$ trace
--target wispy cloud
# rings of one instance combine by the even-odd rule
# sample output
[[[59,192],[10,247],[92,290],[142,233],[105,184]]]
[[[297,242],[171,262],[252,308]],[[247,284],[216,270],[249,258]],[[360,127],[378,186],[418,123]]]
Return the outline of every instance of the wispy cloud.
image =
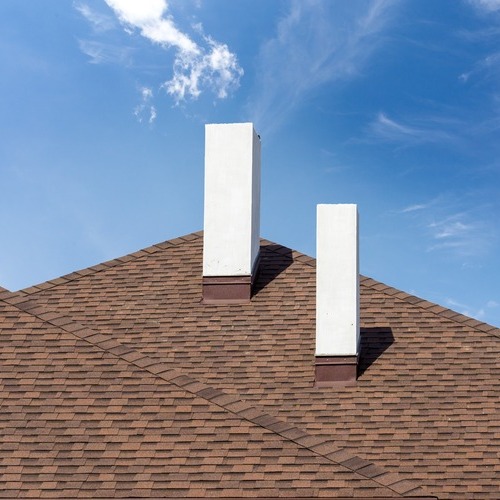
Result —
[[[430,228],[436,229],[434,236],[434,238],[438,239],[453,238],[461,237],[467,234],[474,229],[473,225],[464,223],[459,220],[450,221],[446,220],[438,223],[434,223],[429,225]]]
[[[426,143],[449,143],[456,140],[455,136],[450,130],[450,123],[447,124],[449,130],[444,130],[444,124],[439,121],[434,120],[430,117],[425,119],[414,120],[415,123],[406,123],[390,118],[384,113],[380,112],[374,120],[370,124],[368,128],[368,135],[376,139],[399,144],[403,146],[413,146]]]
[[[481,141],[482,150],[489,146],[498,158],[498,132],[500,128],[500,52],[499,48],[500,38],[500,0],[468,0],[468,4],[474,7],[473,11],[479,15],[481,21],[473,31],[460,32],[460,35],[470,42],[472,47],[480,47],[481,50],[474,63],[470,64],[468,70],[459,74],[458,78],[466,88],[467,92],[480,90],[483,96],[483,103],[478,102],[477,108],[480,112],[480,119],[473,120],[474,113],[471,113],[470,137],[475,141]],[[499,166],[498,161],[493,169],[498,171]]]
[[[427,229],[430,231],[431,237],[434,242],[429,245],[428,251],[450,251],[460,257],[477,257],[485,254],[489,248],[490,244],[490,235],[485,222],[472,218],[472,216],[466,212],[461,212],[432,222],[427,225]]]
[[[445,302],[447,306],[467,316],[475,318],[475,319],[484,321],[487,315],[491,310],[500,307],[500,305],[497,301],[493,300],[489,300],[485,303],[479,306],[474,307],[470,305],[462,303],[451,298],[447,298]]]
[[[275,36],[264,43],[259,52],[256,72],[259,76],[254,94],[248,105],[249,112],[253,121],[257,123],[260,130],[267,134],[281,124],[290,112],[303,102],[312,91],[325,84],[346,80],[358,76],[365,63],[384,39],[383,32],[389,26],[397,4],[394,0],[373,0],[369,2],[351,1],[347,3],[341,2],[304,1],[296,0],[289,3],[288,13],[278,22]]]
[[[413,216],[422,216],[422,213],[427,213],[427,217],[430,212],[430,209],[438,205],[442,202],[443,196],[439,195],[425,202],[413,203],[395,211],[395,213],[400,214],[405,214]]]
[[[493,78],[497,79],[500,74],[500,51],[491,53],[477,62],[476,62],[474,66],[470,71],[460,74],[459,78],[463,83],[467,83],[471,77],[476,76],[482,75],[484,79]],[[500,35],[500,32],[497,34]]]
[[[429,252],[436,252],[459,261],[465,267],[474,266],[492,252],[499,238],[495,207],[488,205],[480,204],[481,192],[465,192],[460,195],[443,192],[430,199],[411,204],[395,212],[406,219],[406,223],[411,225],[418,241],[422,242],[422,248]]]
[[[493,105],[499,96],[500,66],[500,52],[498,49],[498,44],[500,36],[500,0],[466,0],[468,4],[472,5],[485,22],[483,23],[481,28],[473,31],[469,31],[461,32],[460,35],[467,40],[476,44],[481,43],[487,50],[482,57],[477,60],[468,71],[465,71],[458,75],[458,79],[465,84],[479,81],[483,83],[488,82],[491,84],[490,91],[490,95]],[[499,115],[497,106],[496,116]]]
[[[470,30],[461,30],[457,33],[462,38],[471,42],[480,42],[492,40],[500,35],[500,26],[494,26],[483,27],[482,29]]]
[[[89,57],[89,62],[93,64],[118,64],[128,66],[131,64],[133,49],[130,47],[97,41],[91,40],[78,40],[80,50]]]
[[[415,204],[406,207],[401,210],[400,213],[406,213],[413,212],[426,209],[427,207],[428,209],[429,204]]]
[[[94,10],[88,5],[84,3],[80,2],[75,2],[74,5],[75,9],[88,21],[96,32],[105,32],[116,28],[116,23],[113,17],[100,12]]]
[[[145,87],[140,88],[141,100],[140,104],[136,106],[134,110],[134,114],[139,122],[147,121],[150,125],[154,122],[157,116],[157,112],[155,106],[151,104],[153,97],[153,92],[151,88]]]
[[[489,13],[490,12],[499,11],[500,9],[500,0],[467,0],[469,4],[470,4],[477,8],[478,9]]]
[[[75,7],[89,22],[93,26],[96,36],[100,33],[102,37],[113,28],[120,26],[132,37],[138,35],[168,52],[172,53],[171,77],[160,85],[173,99],[176,103],[190,99],[197,99],[203,92],[210,91],[219,99],[224,99],[238,87],[243,70],[239,65],[237,57],[226,44],[217,41],[212,37],[204,33],[201,24],[193,25],[191,34],[180,30],[169,11],[167,0],[105,0],[113,15],[96,11],[84,2],[75,3]],[[126,61],[127,48],[122,49],[109,43],[108,39],[80,41],[80,49],[91,58],[91,62],[97,64]]]

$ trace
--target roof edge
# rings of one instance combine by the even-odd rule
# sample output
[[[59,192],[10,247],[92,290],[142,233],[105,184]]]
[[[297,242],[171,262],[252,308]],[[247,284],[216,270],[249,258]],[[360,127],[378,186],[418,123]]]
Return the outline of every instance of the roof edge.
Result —
[[[108,260],[89,267],[81,269],[65,275],[18,290],[16,293],[26,296],[36,293],[40,291],[49,289],[61,284],[65,284],[79,279],[126,263],[132,260],[140,259],[169,247],[176,246],[184,242],[191,241],[203,237],[203,231],[198,231],[158,243],[150,246],[114,259]]]
[[[360,276],[360,284],[405,302],[433,313],[437,315],[480,331],[494,336],[500,339],[500,328],[494,326],[480,321],[438,304],[405,292],[381,282],[365,276]]]

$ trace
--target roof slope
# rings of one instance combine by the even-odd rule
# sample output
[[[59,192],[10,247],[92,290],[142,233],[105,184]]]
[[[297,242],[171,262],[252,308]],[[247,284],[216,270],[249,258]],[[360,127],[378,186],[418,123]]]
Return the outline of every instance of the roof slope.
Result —
[[[114,356],[113,349],[123,352],[114,363],[136,366],[136,359],[174,374],[161,381],[161,396],[191,386],[203,388],[184,397],[202,398],[202,403],[190,402],[184,406],[202,405],[202,416],[210,414],[203,406],[213,402],[207,393],[231,402],[228,407],[216,401],[231,418],[257,414],[257,420],[245,420],[245,432],[261,444],[264,439],[249,423],[269,432],[280,446],[295,446],[314,455],[324,467],[331,467],[319,483],[313,484],[311,470],[303,494],[361,495],[387,484],[391,489],[376,494],[422,494],[415,484],[425,485],[428,493],[444,498],[496,498],[500,489],[499,432],[500,428],[499,330],[368,279],[361,279],[362,358],[360,376],[355,386],[314,389],[315,271],[313,259],[270,242],[262,241],[261,269],[252,303],[244,305],[201,305],[202,233],[193,234],[133,254],[8,296],[11,303],[57,327],[81,323],[65,334],[75,336],[74,328],[92,332],[86,338]],[[118,413],[134,411],[143,419],[139,389],[126,388],[135,373],[117,384],[115,392],[120,402]],[[338,476],[340,464],[361,476],[347,479],[345,492],[323,482]],[[290,478],[303,468],[298,463],[286,482],[272,484],[263,494],[291,494],[285,490],[299,485]],[[83,354],[81,372],[97,370]],[[5,346],[7,356],[16,351],[9,340]],[[355,485],[371,476],[374,480],[359,488]],[[242,405],[243,413],[234,412],[230,404]],[[229,431],[222,432],[228,442],[234,439]],[[213,425],[210,441],[220,432]],[[96,404],[87,404],[87,411],[94,413]],[[135,450],[126,455],[141,458]],[[55,367],[53,357],[46,364]],[[42,341],[40,351],[48,351]]]
[[[401,493],[420,493],[418,486],[350,454],[340,453],[337,447],[258,410],[254,407],[183,374],[110,338],[58,314],[54,314],[15,294],[3,293],[0,302],[0,375],[2,412],[0,419],[0,477],[2,497],[25,496],[75,497],[226,496],[339,496],[400,497]]]

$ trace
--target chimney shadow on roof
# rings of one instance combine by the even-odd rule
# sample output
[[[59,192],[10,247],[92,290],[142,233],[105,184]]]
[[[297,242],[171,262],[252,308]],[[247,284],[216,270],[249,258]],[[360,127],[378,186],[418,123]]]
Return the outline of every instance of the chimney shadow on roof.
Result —
[[[361,345],[360,348],[360,357],[358,369],[358,376],[360,376],[394,343],[394,339],[391,327],[385,326],[387,327],[370,327],[360,328]]]
[[[292,250],[283,246],[274,244],[262,245],[260,249],[260,259],[258,275],[254,285],[252,295],[256,295],[292,264],[293,262]]]

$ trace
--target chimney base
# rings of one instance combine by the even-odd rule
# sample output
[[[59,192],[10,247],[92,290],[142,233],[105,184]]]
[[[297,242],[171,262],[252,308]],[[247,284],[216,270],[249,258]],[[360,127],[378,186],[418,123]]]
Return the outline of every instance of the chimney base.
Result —
[[[315,361],[315,387],[325,387],[348,383],[354,383],[357,378],[358,355],[353,355],[351,356],[316,356]]]
[[[250,302],[252,297],[252,289],[259,272],[260,254],[259,252],[253,266],[251,275],[237,276],[202,276],[202,303],[209,304],[238,304]]]
[[[204,276],[202,284],[202,302],[207,304],[240,303],[250,302],[252,289],[251,276],[236,276],[206,277]]]

